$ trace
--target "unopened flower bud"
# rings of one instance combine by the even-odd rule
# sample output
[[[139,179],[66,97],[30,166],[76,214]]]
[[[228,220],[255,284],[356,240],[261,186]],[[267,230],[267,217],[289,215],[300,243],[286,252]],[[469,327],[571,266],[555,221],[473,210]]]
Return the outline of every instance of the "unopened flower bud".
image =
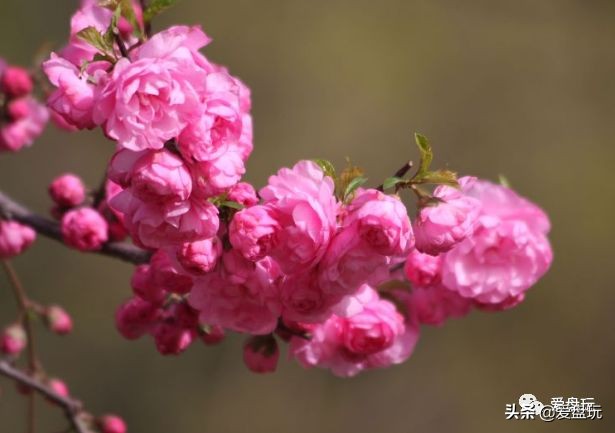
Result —
[[[79,205],[84,201],[86,193],[84,184],[78,176],[70,173],[66,173],[55,178],[49,186],[48,190],[51,197],[56,204],[65,207],[73,207]]]
[[[106,415],[99,418],[96,423],[101,432],[102,433],[126,433],[127,429],[126,425],[123,419],[118,416],[114,415]]]
[[[270,335],[265,336],[253,336],[247,339],[244,345],[243,358],[245,364],[252,372],[259,373],[267,373],[274,372],[276,369],[279,356],[279,351],[276,339]]]
[[[23,327],[19,324],[14,324],[5,328],[0,339],[0,351],[5,354],[10,355],[17,355],[27,346],[27,336]]]
[[[46,319],[47,325],[51,331],[57,334],[62,335],[68,334],[72,331],[73,325],[72,320],[70,316],[63,308],[59,306],[54,305],[49,307],[46,312]]]
[[[61,230],[64,241],[67,245],[82,251],[91,251],[100,249],[104,243],[108,240],[108,225],[105,219],[101,216],[99,212],[91,208],[80,208],[68,212],[62,217],[61,226]]]
[[[33,86],[32,80],[27,70],[21,67],[15,66],[9,66],[4,71],[0,80],[0,88],[8,95],[13,98],[24,96],[32,92]]]

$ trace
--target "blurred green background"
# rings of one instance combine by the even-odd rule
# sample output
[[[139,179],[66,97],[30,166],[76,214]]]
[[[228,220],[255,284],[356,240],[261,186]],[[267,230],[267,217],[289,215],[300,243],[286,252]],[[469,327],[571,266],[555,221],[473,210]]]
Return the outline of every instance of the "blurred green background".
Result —
[[[202,24],[214,41],[205,51],[211,59],[227,65],[253,89],[256,147],[249,163],[248,179],[262,186],[269,174],[302,158],[323,157],[342,165],[345,155],[366,168],[373,185],[390,175],[406,158],[416,158],[411,132],[420,131],[433,140],[438,165],[494,179],[504,173],[517,190],[541,204],[552,217],[553,267],[520,307],[502,314],[476,313],[438,329],[426,328],[412,358],[404,365],[342,381],[321,370],[304,371],[296,363],[283,361],[276,375],[253,376],[242,366],[240,338],[232,337],[214,349],[197,344],[179,358],[161,358],[150,339],[128,343],[115,332],[112,317],[115,308],[129,293],[130,266],[108,258],[78,254],[43,238],[15,264],[32,296],[43,302],[60,302],[75,316],[75,334],[64,339],[47,335],[39,340],[45,365],[96,413],[117,412],[127,419],[131,433],[412,432],[418,431],[517,432],[614,432],[615,356],[613,259],[615,191],[611,177],[615,156],[615,2],[604,0],[465,0],[326,0],[184,0],[155,23],[158,29],[174,23]],[[95,186],[114,147],[97,132],[68,135],[50,127],[34,147],[17,155],[0,154],[0,187],[42,213],[51,205],[45,191],[48,182],[61,171],[75,171]],[[0,8],[0,55],[13,63],[29,64],[32,55],[46,40],[61,46],[68,32],[68,20],[76,2],[2,0]],[[526,392],[544,401],[556,396],[594,397],[605,409],[603,421],[504,421],[504,407]],[[0,432],[21,433],[24,424],[25,400],[16,397],[11,384],[0,379]],[[40,433],[60,431],[64,424],[61,416],[41,403]],[[0,323],[13,318],[14,305],[3,276],[0,280]]]

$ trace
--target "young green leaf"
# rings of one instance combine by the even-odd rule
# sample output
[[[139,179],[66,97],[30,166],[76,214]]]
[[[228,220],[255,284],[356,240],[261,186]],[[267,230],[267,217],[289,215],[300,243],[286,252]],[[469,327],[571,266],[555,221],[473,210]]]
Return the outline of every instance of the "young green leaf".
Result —
[[[406,182],[406,180],[402,178],[394,176],[388,178],[384,180],[383,185],[383,190],[386,190],[394,187],[401,183]]]
[[[367,178],[363,177],[356,177],[350,181],[345,189],[343,198],[346,200],[352,197],[353,193],[362,185],[367,181]]]
[[[334,179],[336,178],[336,175],[335,168],[331,162],[327,160],[323,159],[313,159],[312,161],[316,163],[323,170],[324,174]]]
[[[145,22],[148,22],[161,13],[175,4],[178,0],[152,0],[144,12],[144,18]]]
[[[101,34],[96,28],[91,26],[83,29],[76,34],[77,37],[83,40],[88,43],[102,53],[102,54],[109,55],[113,52],[113,45],[108,41],[106,37]]]
[[[419,168],[415,177],[420,178],[428,172],[433,158],[433,152],[431,147],[426,137],[418,133],[415,133],[415,141],[419,149],[420,153],[420,164]]]
[[[420,182],[422,183],[435,184],[439,184],[446,185],[454,187],[459,188],[459,185],[457,179],[457,175],[455,172],[448,170],[435,170],[427,173],[421,177]]]
[[[501,185],[507,188],[510,188],[510,183],[509,181],[504,175],[500,174],[499,177],[499,181],[500,185]]]
[[[225,201],[223,201],[220,206],[222,206],[234,209],[239,210],[243,209],[245,207],[240,203],[235,201],[227,200]]]

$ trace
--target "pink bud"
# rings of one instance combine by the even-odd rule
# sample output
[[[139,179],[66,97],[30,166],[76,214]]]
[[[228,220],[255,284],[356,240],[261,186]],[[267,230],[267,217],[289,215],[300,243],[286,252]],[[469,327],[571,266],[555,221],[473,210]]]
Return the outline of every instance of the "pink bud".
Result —
[[[70,316],[63,308],[59,306],[54,305],[47,308],[46,317],[47,325],[51,331],[57,334],[62,335],[68,334],[72,331],[73,325],[72,320]]]
[[[239,203],[247,207],[251,206],[256,205],[259,201],[254,188],[251,184],[244,182],[240,182],[231,187],[227,196],[228,200],[234,201]]]
[[[194,331],[182,327],[177,324],[172,322],[173,323],[162,323],[157,326],[154,331],[154,336],[156,347],[160,354],[165,355],[177,355],[185,351],[189,347],[193,340],[194,336]]]
[[[215,345],[222,341],[225,337],[225,333],[223,328],[219,326],[215,325],[211,326],[203,327],[202,331],[201,338],[206,345]]]
[[[101,433],[126,433],[127,429],[126,425],[123,419],[115,415],[107,415],[100,417],[97,421],[98,428],[100,429]]]
[[[54,202],[63,207],[73,207],[79,205],[84,201],[86,193],[84,184],[78,176],[70,173],[66,173],[55,178],[49,186],[48,191]]]
[[[177,258],[182,267],[188,271],[198,274],[204,274],[211,271],[215,266],[222,252],[222,244],[219,239],[215,237],[216,238],[202,240],[184,244],[177,252]]]
[[[53,390],[56,394],[62,397],[69,397],[69,390],[66,384],[61,380],[56,378],[52,378],[48,380],[47,384],[49,388]]]
[[[116,322],[116,326],[121,335],[127,339],[132,340],[139,338],[152,328],[161,315],[161,311],[157,305],[137,297],[128,300],[117,309],[115,317]]]
[[[29,227],[14,221],[6,221],[0,220],[0,259],[7,259],[18,255],[25,251],[34,241],[36,237],[36,232]]]
[[[13,98],[24,96],[32,92],[33,84],[31,77],[26,69],[16,66],[10,66],[5,69],[0,81],[0,86],[6,94]]]
[[[108,240],[108,226],[106,220],[102,217],[100,213],[92,208],[80,208],[68,212],[62,217],[61,226],[61,230],[64,241],[67,245],[82,251],[91,251],[100,249],[104,243]]]
[[[245,364],[252,372],[259,373],[267,373],[274,372],[276,369],[279,356],[279,351],[277,342],[273,336],[268,335],[266,336],[253,336],[247,339],[244,345],[243,359]]]
[[[14,324],[7,327],[0,338],[0,351],[8,355],[17,355],[27,346],[27,336],[25,331],[21,325],[17,324]]]
[[[27,99],[16,99],[9,102],[7,108],[7,113],[10,118],[15,121],[21,119],[26,118],[30,113],[30,105]]]

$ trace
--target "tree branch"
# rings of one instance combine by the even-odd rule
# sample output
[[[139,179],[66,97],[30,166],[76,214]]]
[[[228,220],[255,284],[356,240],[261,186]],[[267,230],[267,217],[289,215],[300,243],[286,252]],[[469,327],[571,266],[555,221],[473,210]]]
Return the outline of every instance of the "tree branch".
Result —
[[[38,215],[0,191],[0,216],[15,220],[32,228],[42,235],[63,243],[59,224],[51,219]],[[94,252],[113,257],[136,264],[147,263],[152,253],[125,242],[109,242],[104,244],[101,250]]]
[[[8,360],[0,359],[0,374],[32,389],[44,397],[49,401],[64,410],[66,416],[74,430],[79,433],[91,433],[86,424],[84,417],[79,416],[83,414],[82,403],[69,397],[64,397],[59,395],[46,385],[23,371],[13,366]]]

